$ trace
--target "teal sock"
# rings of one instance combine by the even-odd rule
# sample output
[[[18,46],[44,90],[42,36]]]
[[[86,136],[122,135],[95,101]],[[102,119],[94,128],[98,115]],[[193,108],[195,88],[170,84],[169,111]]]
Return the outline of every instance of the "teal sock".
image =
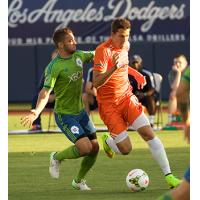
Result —
[[[83,159],[81,165],[81,167],[76,178],[75,179],[76,182],[80,182],[83,178],[84,180],[84,178],[88,172],[94,164],[96,160],[98,154],[94,155],[88,156],[85,156]]]
[[[57,160],[61,161],[65,159],[75,159],[81,157],[77,148],[75,145],[73,145],[64,150],[55,154],[54,158]]]

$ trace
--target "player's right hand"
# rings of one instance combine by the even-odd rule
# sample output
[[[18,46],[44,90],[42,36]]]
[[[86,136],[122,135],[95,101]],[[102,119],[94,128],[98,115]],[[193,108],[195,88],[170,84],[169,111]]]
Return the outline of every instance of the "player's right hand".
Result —
[[[112,61],[113,65],[117,67],[118,68],[120,68],[119,63],[120,53],[114,53],[112,57]]]
[[[172,67],[173,70],[179,73],[181,73],[181,66],[178,64],[174,64]]]
[[[35,109],[31,110],[30,109],[30,113],[24,117],[21,118],[21,124],[24,126],[28,126],[30,128],[35,120],[37,119],[38,115],[38,114]]]

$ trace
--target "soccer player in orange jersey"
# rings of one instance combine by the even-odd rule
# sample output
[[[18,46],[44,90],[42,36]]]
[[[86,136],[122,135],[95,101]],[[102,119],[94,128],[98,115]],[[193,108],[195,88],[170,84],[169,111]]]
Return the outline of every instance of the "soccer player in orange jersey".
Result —
[[[171,171],[168,159],[163,145],[159,138],[155,136],[148,120],[143,111],[142,106],[138,101],[137,97],[133,95],[131,86],[128,79],[128,72],[129,70],[128,65],[129,61],[128,56],[129,44],[128,40],[130,35],[131,25],[129,21],[121,18],[117,18],[112,22],[111,29],[111,35],[109,39],[97,47],[95,52],[93,74],[93,84],[97,89],[97,98],[100,116],[108,128],[110,134],[104,134],[102,137],[104,150],[109,157],[113,157],[114,153],[125,155],[129,154],[132,149],[131,142],[127,132],[128,125],[136,130],[147,143],[154,158],[162,170],[165,176],[167,182],[170,187],[175,187],[180,184],[180,180],[174,177]],[[144,85],[146,80],[141,78],[138,80],[140,87]]]

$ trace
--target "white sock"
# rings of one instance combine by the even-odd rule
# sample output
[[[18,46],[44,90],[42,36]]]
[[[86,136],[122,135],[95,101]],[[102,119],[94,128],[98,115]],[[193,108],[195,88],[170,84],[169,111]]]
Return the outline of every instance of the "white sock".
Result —
[[[164,174],[165,175],[171,173],[171,169],[170,168],[169,163],[164,147],[162,143],[158,137],[154,137],[154,139],[147,141],[148,144],[151,152],[153,156],[153,157],[159,165],[162,170],[162,171]]]
[[[154,115],[150,115],[149,118],[150,125],[151,123],[153,125],[154,124],[154,120],[155,116]]]
[[[121,153],[116,144],[113,138],[112,137],[108,137],[106,141],[106,142],[108,145],[115,153],[120,154],[121,154]]]

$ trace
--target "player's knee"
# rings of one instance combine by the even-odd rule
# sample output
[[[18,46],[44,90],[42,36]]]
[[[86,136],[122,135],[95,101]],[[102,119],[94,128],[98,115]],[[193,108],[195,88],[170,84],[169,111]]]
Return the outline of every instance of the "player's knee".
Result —
[[[97,154],[99,151],[99,146],[98,142],[94,142],[96,143],[92,144],[92,152],[90,153],[94,154]]]
[[[92,150],[92,148],[86,148],[83,150],[81,150],[80,155],[82,156],[86,156],[91,154]]]
[[[152,126],[144,126],[146,127],[142,127],[137,130],[138,132],[145,141],[147,141],[152,140],[155,136],[151,127]]]
[[[86,156],[91,154],[93,149],[91,144],[89,144],[85,145],[81,146],[83,147],[79,147],[79,152],[81,156]]]
[[[120,148],[120,150],[121,154],[126,155],[128,155],[132,150],[132,146],[124,146]]]

